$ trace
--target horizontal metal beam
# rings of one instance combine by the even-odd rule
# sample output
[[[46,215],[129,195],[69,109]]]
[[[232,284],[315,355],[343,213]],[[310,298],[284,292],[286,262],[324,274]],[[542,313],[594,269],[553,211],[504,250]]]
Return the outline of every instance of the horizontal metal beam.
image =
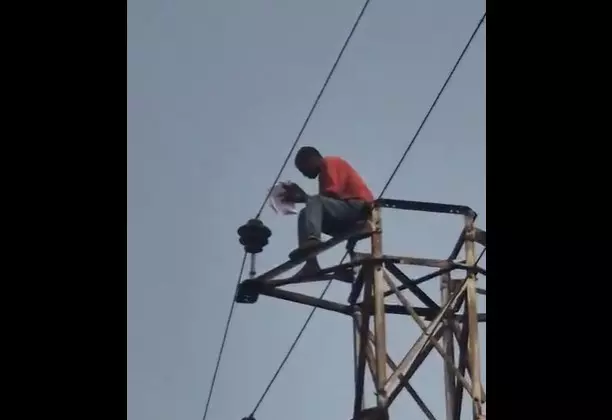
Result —
[[[303,277],[293,277],[285,278],[281,279],[269,280],[265,282],[265,286],[275,287],[279,287],[289,285],[300,284],[313,283],[317,282],[333,280],[335,279],[333,274],[320,274],[319,273]]]
[[[375,201],[377,206],[396,209],[418,211],[438,213],[455,214],[476,218],[477,213],[468,206],[439,203],[402,200],[381,198]]]
[[[440,312],[433,309],[424,307],[414,307],[416,314],[422,317],[426,320],[431,320]],[[392,304],[385,304],[385,313],[389,314],[404,315],[410,315],[407,311],[402,305]],[[459,322],[463,322],[463,313],[457,313],[452,315],[452,318]],[[478,316],[478,322],[482,323],[486,322],[486,313],[479,313]]]
[[[351,315],[352,311],[349,305],[342,304],[335,302],[317,298],[302,294],[277,288],[263,286],[260,291],[260,295],[263,295],[306,305],[339,313],[347,315]]]
[[[263,282],[266,286],[271,286],[275,287],[293,284],[298,284],[335,279],[347,283],[351,284],[351,281],[344,281],[334,277],[334,273],[339,271],[351,269],[360,266],[369,261],[373,261],[376,259],[362,259],[358,260],[354,260],[350,262],[324,268],[313,274],[308,276],[297,276],[281,279],[267,280]]]
[[[385,304],[385,313],[389,314],[408,315],[410,314],[407,311],[402,305],[392,304]],[[425,318],[427,320],[433,319],[439,311],[432,310],[431,308],[419,307],[414,307],[415,312],[420,316]]]
[[[387,262],[391,262],[403,265],[409,265],[429,267],[436,268],[448,268],[452,266],[452,261],[436,259],[420,258],[405,256],[400,256],[388,255],[384,254],[381,259]],[[370,254],[366,253],[362,253],[356,252],[355,255],[357,258],[364,259],[370,258]]]
[[[469,266],[464,262],[453,262],[452,265],[454,269],[467,270],[473,270],[478,274],[485,275],[486,277],[486,269],[483,268],[478,266]]]

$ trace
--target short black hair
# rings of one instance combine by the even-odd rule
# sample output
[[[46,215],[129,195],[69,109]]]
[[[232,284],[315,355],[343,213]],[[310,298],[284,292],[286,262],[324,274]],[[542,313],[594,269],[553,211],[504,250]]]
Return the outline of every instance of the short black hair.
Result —
[[[323,157],[322,156],[319,151],[315,148],[310,146],[305,146],[301,148],[300,148],[296,154],[295,160],[295,164],[298,165],[299,162],[302,162],[313,156],[319,157]]]

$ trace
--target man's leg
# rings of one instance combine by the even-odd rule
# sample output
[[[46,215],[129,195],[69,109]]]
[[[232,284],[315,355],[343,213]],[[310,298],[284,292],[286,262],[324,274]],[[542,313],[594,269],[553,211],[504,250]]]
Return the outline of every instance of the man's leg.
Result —
[[[321,243],[321,234],[322,232],[332,235],[342,232],[364,218],[364,203],[356,201],[349,201],[339,200],[328,197],[316,195],[309,197],[306,206],[300,213],[298,219],[298,236],[299,248],[291,254],[295,255],[296,251],[308,252],[309,249],[314,248]],[[298,275],[310,275],[321,269],[315,256],[308,260]]]
[[[314,247],[320,243],[320,239],[322,228],[322,216],[319,216],[318,211],[313,211],[312,207],[308,209],[309,201],[306,207],[301,210],[298,217],[298,248],[289,255],[291,259],[297,251]],[[316,257],[307,260],[304,266],[298,272],[295,276],[306,276],[311,275],[321,270]]]
[[[309,197],[306,206],[300,213],[298,219],[298,241],[300,247],[308,247],[309,243],[315,244],[320,241],[322,232],[333,236],[351,227],[360,220],[364,218],[365,211],[364,210],[365,203],[357,201],[350,201],[340,200],[324,196],[317,195]]]

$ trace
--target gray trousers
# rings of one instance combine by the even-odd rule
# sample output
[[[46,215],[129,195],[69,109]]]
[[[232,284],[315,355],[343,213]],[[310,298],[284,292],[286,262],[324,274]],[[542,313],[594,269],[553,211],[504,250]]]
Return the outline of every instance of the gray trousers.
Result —
[[[298,239],[300,245],[310,238],[320,239],[322,233],[332,236],[336,236],[351,228],[356,223],[367,218],[366,203],[359,200],[341,200],[319,195],[309,196],[305,207],[300,211],[298,219]]]

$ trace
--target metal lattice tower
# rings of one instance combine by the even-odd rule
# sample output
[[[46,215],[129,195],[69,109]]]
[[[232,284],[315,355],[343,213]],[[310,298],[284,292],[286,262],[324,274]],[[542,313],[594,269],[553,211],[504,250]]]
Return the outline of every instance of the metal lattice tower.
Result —
[[[486,247],[486,232],[475,227],[476,212],[466,206],[386,199],[380,199],[375,202],[367,221],[350,232],[326,241],[309,255],[286,262],[256,277],[241,282],[236,293],[236,303],[255,303],[260,294],[348,315],[353,318],[355,371],[355,394],[352,420],[389,420],[388,409],[405,388],[429,420],[436,420],[432,413],[409,383],[415,373],[432,350],[440,354],[444,362],[444,389],[446,405],[446,420],[460,420],[464,392],[473,402],[473,419],[484,420],[485,394],[481,380],[481,364],[478,322],[486,322],[486,313],[477,313],[477,293],[486,293],[476,287],[477,275],[486,275],[486,270],[478,267],[476,257],[476,243]],[[381,219],[381,208],[462,215],[465,221],[464,229],[448,258],[444,260],[384,255],[382,245],[383,233]],[[385,319],[387,314],[407,315],[414,320],[421,330],[421,334],[398,364],[392,360],[386,349]],[[337,273],[359,270],[352,283],[352,289],[347,304],[317,298],[280,288],[286,285],[334,279]],[[309,259],[346,241],[350,262],[323,269],[311,278],[276,278]],[[364,386],[366,365],[370,371],[377,397],[376,406],[364,408]],[[437,270],[418,279],[410,279],[400,270],[399,265],[430,267]],[[418,285],[436,278],[440,279],[440,298],[433,298],[424,292]],[[355,243],[369,238],[371,245],[370,253],[355,252]],[[416,297],[425,306],[417,307],[410,303],[409,298]],[[387,298],[396,296],[401,304],[387,304]],[[463,260],[457,260],[463,247],[465,256]],[[455,354],[454,341],[458,343],[459,355]],[[346,275],[337,277],[346,281]]]

